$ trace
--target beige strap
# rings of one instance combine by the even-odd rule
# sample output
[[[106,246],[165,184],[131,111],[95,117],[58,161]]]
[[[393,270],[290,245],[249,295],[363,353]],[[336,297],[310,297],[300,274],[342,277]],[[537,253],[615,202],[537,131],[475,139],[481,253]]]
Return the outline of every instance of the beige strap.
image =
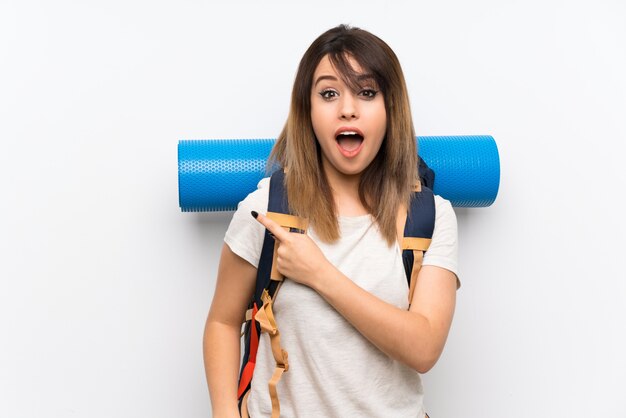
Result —
[[[306,231],[308,227],[308,219],[295,216],[287,214],[271,212],[267,212],[266,216],[271,219],[285,228],[294,228]]]
[[[248,309],[246,312],[245,317],[245,321],[244,323],[251,320],[252,319],[252,315],[253,309]]]
[[[267,291],[268,290],[264,290],[261,298],[263,302],[262,306],[257,312],[255,316],[255,320],[261,325],[261,330],[266,332],[271,335],[275,334],[277,331],[275,320],[271,304],[272,304],[272,300]]]
[[[280,334],[278,330],[272,308],[273,302],[266,289],[264,291],[261,298],[263,302],[262,306],[255,316],[255,320],[259,322],[262,331],[268,332],[273,355],[276,363],[276,367],[273,375],[268,384],[272,406],[272,418],[278,418],[280,414],[280,406],[278,398],[277,387],[278,383],[281,378],[283,373],[289,370],[288,357],[288,353],[280,346]]]
[[[253,309],[251,308],[247,310],[246,309],[245,318],[245,319],[242,325],[241,336],[242,338],[245,334],[245,327],[246,323],[252,319],[252,315]]]
[[[424,238],[408,237],[404,237],[402,241],[402,250],[412,250],[427,251],[431,242],[431,239]]]
[[[424,252],[420,250],[413,250],[414,259],[413,266],[410,279],[409,293],[409,297],[408,301],[410,307],[412,300],[416,285],[419,272],[422,266]]]
[[[277,252],[280,244],[277,240],[274,243],[273,255],[272,266],[270,274],[270,279],[273,280],[281,282],[284,280],[284,275],[278,270],[277,265]]]
[[[271,418],[280,418],[280,404],[278,399],[277,386],[282,376],[286,369],[281,367],[277,366],[274,371],[273,375],[268,384],[272,406],[272,413]]]
[[[280,347],[280,334],[278,330],[272,308],[273,302],[267,291],[262,294],[263,305],[254,318],[259,322],[261,329],[269,334],[273,354],[277,365],[283,366],[286,370],[288,369],[287,352]]]
[[[421,181],[418,180],[414,186],[413,187],[413,192],[421,192],[422,186]]]

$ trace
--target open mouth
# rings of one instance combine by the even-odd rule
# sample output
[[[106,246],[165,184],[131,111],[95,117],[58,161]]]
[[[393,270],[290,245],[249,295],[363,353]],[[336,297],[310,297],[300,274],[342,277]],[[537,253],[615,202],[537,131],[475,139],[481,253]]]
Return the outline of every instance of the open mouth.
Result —
[[[359,149],[363,142],[364,138],[359,132],[346,130],[336,135],[336,140],[338,145],[340,149],[349,153],[354,153]]]

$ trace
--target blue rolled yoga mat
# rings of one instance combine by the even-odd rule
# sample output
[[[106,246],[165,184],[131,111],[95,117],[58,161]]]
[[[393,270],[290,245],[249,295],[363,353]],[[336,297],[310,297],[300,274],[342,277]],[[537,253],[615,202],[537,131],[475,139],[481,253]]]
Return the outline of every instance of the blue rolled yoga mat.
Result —
[[[257,183],[266,175],[266,163],[275,141],[274,139],[229,139],[225,140],[181,140],[178,145],[179,204],[183,212],[216,211],[235,210],[238,203],[257,187]],[[435,172],[434,192],[451,201],[454,207],[485,207],[491,205],[496,198],[499,186],[500,172],[499,156],[495,140],[490,136],[423,136],[417,138],[419,155]]]

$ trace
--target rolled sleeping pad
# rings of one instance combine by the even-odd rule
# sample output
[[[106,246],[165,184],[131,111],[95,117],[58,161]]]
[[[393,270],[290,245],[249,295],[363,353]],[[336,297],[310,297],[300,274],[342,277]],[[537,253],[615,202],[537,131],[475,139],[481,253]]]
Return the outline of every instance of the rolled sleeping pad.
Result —
[[[274,139],[217,139],[215,140],[180,140],[178,146],[178,162],[179,204],[183,212],[222,211],[235,210],[239,202],[257,188],[257,183],[264,177],[268,176],[266,168],[268,158],[275,141]],[[479,136],[417,136],[419,155],[435,173],[434,192],[448,200],[456,207],[486,207],[493,203],[498,193],[500,174],[499,156],[495,140],[490,135]]]

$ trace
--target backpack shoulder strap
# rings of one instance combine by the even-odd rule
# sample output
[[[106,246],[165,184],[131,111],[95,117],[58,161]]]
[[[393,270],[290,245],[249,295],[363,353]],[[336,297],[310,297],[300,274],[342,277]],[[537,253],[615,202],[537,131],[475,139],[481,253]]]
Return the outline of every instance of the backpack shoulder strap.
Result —
[[[403,240],[401,245],[403,262],[409,286],[409,305],[411,302],[417,281],[417,277],[421,268],[424,254],[428,250],[433,234],[436,214],[435,207],[434,194],[431,189],[418,183],[411,199],[404,230]]]
[[[244,332],[245,349],[240,377],[238,393],[240,411],[242,416],[247,415],[246,404],[246,398],[249,391],[256,359],[256,354],[261,332],[267,332],[270,338],[271,349],[276,363],[275,371],[269,383],[269,389],[272,406],[272,417],[279,417],[280,409],[276,387],[282,375],[289,367],[287,359],[288,355],[280,343],[280,336],[274,316],[272,306],[284,278],[276,268],[276,253],[279,244],[266,229],[258,266],[254,297],[246,314],[246,326]],[[305,233],[308,227],[308,221],[290,214],[288,198],[284,184],[284,170],[278,170],[271,175],[270,182],[268,205],[266,216],[291,232]]]
[[[257,275],[254,299],[258,307],[262,306],[263,302],[261,298],[265,289],[272,298],[277,291],[280,280],[270,280],[274,271],[273,264],[275,248],[275,241],[267,229],[265,230],[263,244],[257,270]],[[289,216],[289,207],[287,195],[284,185],[284,171],[278,170],[270,177],[269,195],[267,211],[267,216],[271,218],[277,218],[273,214]]]

